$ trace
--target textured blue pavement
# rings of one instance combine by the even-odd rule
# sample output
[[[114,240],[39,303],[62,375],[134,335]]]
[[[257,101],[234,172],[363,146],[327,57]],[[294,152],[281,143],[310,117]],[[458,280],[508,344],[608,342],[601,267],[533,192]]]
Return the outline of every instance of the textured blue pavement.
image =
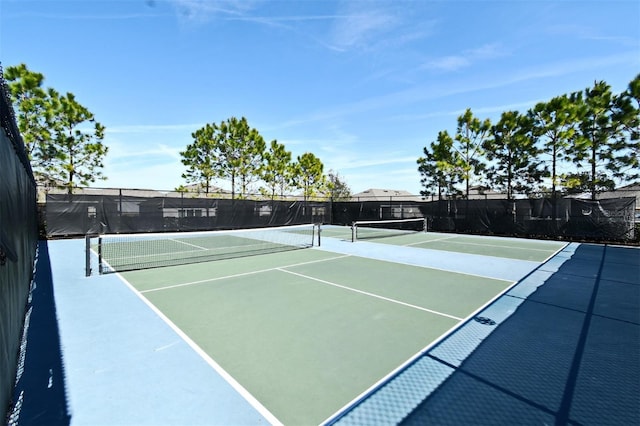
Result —
[[[529,275],[504,295],[453,334],[429,350],[410,365],[333,421],[342,425],[385,424],[423,425],[496,424],[615,425],[640,424],[640,252],[639,248],[588,244],[571,244],[556,256]]]
[[[115,274],[86,278],[84,268],[84,240],[62,240],[49,242],[49,247],[62,353],[65,369],[70,425],[253,425],[268,424],[264,417],[258,412],[191,347]]]
[[[508,262],[508,267],[491,268],[491,257],[393,248],[393,259],[389,259],[389,247],[363,242],[354,244],[326,238],[321,249],[486,276],[519,282],[448,337],[443,339],[335,420],[340,424],[543,424],[640,424],[640,248],[572,243],[543,265],[521,261]],[[22,416],[19,425],[258,425],[270,423],[256,408],[134,291],[115,274],[85,278],[83,240],[62,240],[41,243],[29,336],[24,380]],[[484,261],[482,270],[476,272],[478,258]]]

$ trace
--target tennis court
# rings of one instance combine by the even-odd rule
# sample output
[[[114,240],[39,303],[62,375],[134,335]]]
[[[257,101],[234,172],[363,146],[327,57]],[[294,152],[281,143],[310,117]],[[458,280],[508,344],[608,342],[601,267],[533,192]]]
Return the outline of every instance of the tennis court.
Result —
[[[120,275],[133,290],[176,331],[263,416],[271,423],[298,424],[320,424],[422,352],[441,336],[457,326],[508,289],[521,277],[562,248],[564,244],[555,242],[524,241],[469,237],[474,244],[450,244],[447,249],[459,249],[458,254],[430,244],[443,240],[443,235],[411,234],[367,242],[344,242],[341,238],[345,228],[329,227],[323,230],[321,247],[184,265],[124,272]],[[487,262],[498,266],[487,272]],[[515,261],[512,253],[520,253]],[[502,252],[512,256],[499,257]],[[485,271],[479,275],[473,269]]]
[[[561,248],[563,244],[553,241],[549,241],[515,238],[466,235],[431,232],[413,232],[409,231],[402,233],[392,230],[384,230],[385,234],[381,234],[378,229],[365,229],[362,236],[357,239],[361,241],[373,241],[377,243],[454,252],[485,255],[512,259],[529,260],[537,262],[545,261],[549,257],[549,253]],[[353,232],[350,227],[333,226],[323,230],[323,236],[336,238],[347,241],[351,241]]]
[[[324,227],[321,247],[200,263],[84,277],[84,240],[40,241],[23,373],[16,395],[20,404],[20,424],[84,425],[196,425],[332,424],[339,425],[400,424],[638,424],[639,343],[640,251],[635,247],[476,237],[473,242],[486,245],[486,255],[416,247],[414,238],[454,236],[450,234],[406,235],[402,238],[351,242],[339,236],[347,227]],[[549,254],[545,262],[495,256],[497,246],[519,243]]]

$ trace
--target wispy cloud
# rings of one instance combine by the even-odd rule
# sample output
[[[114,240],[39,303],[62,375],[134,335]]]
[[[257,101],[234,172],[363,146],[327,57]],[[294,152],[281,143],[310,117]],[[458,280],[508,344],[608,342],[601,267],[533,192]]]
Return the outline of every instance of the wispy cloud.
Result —
[[[116,20],[126,20],[145,19],[162,17],[168,15],[159,13],[133,13],[111,14],[98,14],[54,13],[40,13],[36,12],[30,13],[11,14],[11,18],[38,18],[56,20],[78,20],[82,21],[89,20],[111,21]]]
[[[355,48],[367,48],[381,34],[386,32],[395,26],[398,23],[396,17],[383,10],[366,10],[351,14],[346,15],[347,17],[336,21],[331,36],[331,45],[337,50],[343,51]]]
[[[419,182],[416,161],[417,156],[404,153],[392,152],[370,152],[363,158],[362,152],[354,150],[345,152],[340,155],[321,157],[326,169],[338,172],[343,179],[348,183],[353,192],[359,192],[366,189],[379,187],[390,189],[416,190],[412,187],[408,187],[406,182]],[[379,170],[385,170],[382,175]]]
[[[278,128],[284,128],[308,125],[315,122],[329,121],[369,111],[409,105],[430,100],[446,98],[451,96],[490,90],[506,87],[525,82],[565,76],[591,70],[619,65],[640,67],[640,61],[637,51],[633,50],[625,53],[598,57],[570,58],[565,61],[554,62],[511,72],[507,75],[498,73],[491,78],[481,80],[475,79],[461,79],[452,84],[442,85],[424,84],[413,86],[407,89],[362,99],[354,102],[334,106],[329,110],[320,110],[282,123]],[[581,90],[581,87],[572,88],[568,87],[566,91]]]
[[[219,16],[225,17],[242,16],[262,2],[257,0],[170,0],[181,17],[188,20],[200,22],[206,21]]]
[[[638,46],[638,40],[631,37],[615,35],[605,35],[599,30],[585,25],[565,23],[564,25],[551,26],[546,29],[547,33],[555,37],[559,36],[565,38],[571,38],[581,40],[610,42],[611,43],[623,46]]]
[[[409,164],[413,165],[416,161],[416,156],[398,157],[393,156],[395,155],[381,155],[380,158],[370,159],[353,159],[349,161],[342,164],[339,170],[349,170],[358,169],[388,165],[397,164]]]
[[[494,105],[482,107],[470,107],[475,116],[479,116],[479,118],[483,118],[484,115],[491,115],[513,110],[524,111],[544,100],[540,99],[500,105]],[[443,117],[457,117],[465,113],[466,109],[461,109],[445,111],[439,111],[420,114],[409,114],[395,115],[391,117],[391,120],[398,121],[422,121],[427,119]]]
[[[299,39],[309,40],[314,44],[333,51],[342,52],[358,50],[362,52],[403,45],[422,38],[431,33],[432,23],[423,21],[409,26],[404,7],[394,7],[391,3],[370,1],[365,2],[348,0],[336,3],[334,13],[302,14],[277,14],[261,13],[270,11],[265,6],[269,6],[269,2],[264,0],[169,0],[182,20],[194,24],[201,24],[213,21],[238,21],[257,24],[282,30],[292,33]],[[316,22],[320,25],[309,25]]]
[[[126,159],[137,162],[143,161],[147,161],[151,162],[157,160],[157,157],[162,157],[180,160],[181,158],[180,154],[181,148],[174,147],[164,144],[156,144],[154,145],[146,144],[143,149],[132,147],[131,144],[125,144],[117,140],[111,139],[108,144],[109,148],[107,159],[112,160],[117,160]]]
[[[367,189],[376,188],[391,190],[407,190],[412,193],[418,195],[420,190],[419,184],[420,178],[415,162],[416,158],[413,158],[413,164],[398,168],[386,168],[386,172],[382,181],[380,178],[380,174],[372,171],[356,171],[348,170],[343,173],[342,170],[337,170],[340,174],[347,182],[354,193],[360,192]]]
[[[450,55],[432,59],[425,63],[424,68],[445,71],[456,71],[460,69],[468,67],[477,62],[492,59],[503,56],[508,55],[508,52],[498,43],[493,43],[491,44],[486,44],[474,49],[469,49],[464,51],[460,54],[454,55]]]
[[[426,64],[424,68],[431,69],[436,69],[446,71],[454,71],[468,66],[471,64],[471,60],[467,57],[463,56],[445,56],[435,59],[431,60]]]
[[[166,124],[132,125],[110,126],[106,128],[106,132],[112,134],[149,133],[181,132],[188,132],[189,134],[195,130],[204,126],[204,123],[193,123],[189,124]]]
[[[377,51],[394,47],[403,46],[426,37],[432,33],[435,20],[422,19],[417,22],[411,8],[407,3],[364,1],[347,1],[339,2],[337,15],[342,17],[334,21],[329,31],[327,42],[332,49],[338,51]]]
[[[629,51],[611,55],[568,59],[567,61],[556,62],[540,65],[542,66],[527,69],[514,73],[512,77],[496,83],[498,87],[520,82],[525,81],[566,75],[586,70],[596,70],[600,68],[619,65],[632,66],[640,67],[640,57],[637,50]]]
[[[182,182],[181,175],[185,170],[184,166],[178,161],[174,161],[167,159],[168,161],[140,162],[139,157],[133,158],[120,157],[109,159],[107,156],[104,172],[107,177],[106,186],[117,188],[137,188],[142,189],[146,188],[158,190],[172,190]]]

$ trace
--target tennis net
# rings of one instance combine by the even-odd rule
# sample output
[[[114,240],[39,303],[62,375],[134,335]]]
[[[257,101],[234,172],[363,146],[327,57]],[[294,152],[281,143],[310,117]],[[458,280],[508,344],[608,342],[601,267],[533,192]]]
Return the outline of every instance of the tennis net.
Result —
[[[389,237],[418,232],[426,232],[426,218],[412,218],[410,219],[388,220],[364,221],[356,221],[352,223],[352,242],[365,239],[371,239]]]
[[[100,274],[203,262],[256,255],[310,247],[319,244],[319,225],[303,225],[235,230],[180,233],[140,234],[112,234],[93,237],[87,237],[87,258],[90,258],[92,252],[98,255],[98,270]],[[87,275],[90,275],[90,264],[88,260]]]

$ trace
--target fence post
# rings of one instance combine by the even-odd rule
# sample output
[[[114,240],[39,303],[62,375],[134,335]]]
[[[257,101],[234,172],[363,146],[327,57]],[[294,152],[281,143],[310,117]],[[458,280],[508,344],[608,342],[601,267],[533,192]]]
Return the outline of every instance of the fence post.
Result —
[[[90,235],[85,235],[85,271],[86,277],[92,276],[91,275],[91,252],[90,254],[91,249],[90,244],[91,246],[91,239]]]

